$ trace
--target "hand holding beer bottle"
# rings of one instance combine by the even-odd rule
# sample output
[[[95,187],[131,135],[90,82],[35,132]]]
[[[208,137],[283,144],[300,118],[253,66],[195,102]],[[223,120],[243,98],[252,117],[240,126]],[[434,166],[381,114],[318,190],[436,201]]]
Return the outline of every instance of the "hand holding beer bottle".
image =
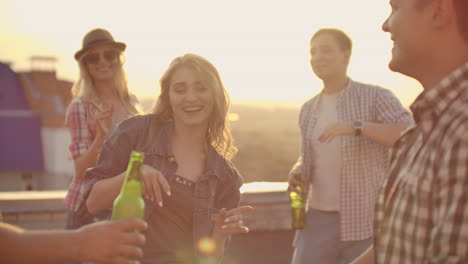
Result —
[[[114,201],[112,215],[112,220],[115,220],[131,218],[138,218],[142,219],[144,216],[144,211],[145,205],[144,201],[142,197],[142,167],[144,159],[144,153],[132,151],[130,159],[126,173],[124,182],[120,193]]]
[[[292,215],[292,229],[296,230],[304,228],[306,223],[306,212],[305,212],[307,200],[307,192],[308,188],[307,187],[304,179],[301,173],[296,173],[292,175],[289,184],[290,184],[289,189],[289,194],[291,203]]]

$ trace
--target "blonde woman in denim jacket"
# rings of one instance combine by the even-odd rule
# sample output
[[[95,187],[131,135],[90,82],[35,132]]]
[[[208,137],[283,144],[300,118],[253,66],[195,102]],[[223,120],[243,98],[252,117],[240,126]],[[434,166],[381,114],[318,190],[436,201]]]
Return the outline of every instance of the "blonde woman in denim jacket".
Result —
[[[241,215],[253,209],[249,206],[239,207],[240,195],[239,187],[243,184],[243,179],[229,159],[235,154],[236,149],[233,145],[227,118],[229,98],[215,67],[203,57],[192,54],[186,54],[174,59],[161,79],[161,93],[151,114],[143,116],[137,116],[122,122],[104,145],[100,158],[96,167],[88,171],[85,184],[85,203],[82,209],[92,214],[96,214],[103,210],[110,208],[122,185],[129,156],[133,149],[145,152],[145,163],[143,167],[143,193],[146,205],[145,218],[149,225],[146,235],[147,239],[142,263],[198,263],[199,255],[207,254],[220,258],[223,254],[225,245],[230,235],[249,232],[246,226],[242,226]],[[211,241],[214,247],[204,249],[200,254],[200,245],[207,241]]]

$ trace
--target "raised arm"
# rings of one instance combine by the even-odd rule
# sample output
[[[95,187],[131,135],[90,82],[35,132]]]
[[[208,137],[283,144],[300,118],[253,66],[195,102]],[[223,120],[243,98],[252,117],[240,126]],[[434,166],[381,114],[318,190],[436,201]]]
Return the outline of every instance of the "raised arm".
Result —
[[[413,122],[411,114],[405,109],[403,107],[397,98],[388,90],[379,88],[377,94],[374,108],[376,117],[375,120],[364,122],[361,130],[361,136],[364,136],[377,143],[389,147],[393,147],[394,144],[401,135],[403,131],[407,129]],[[320,142],[331,142],[336,136],[351,136],[355,134],[355,129],[353,126],[353,121],[344,121],[340,122],[334,123],[326,127],[319,137]]]
[[[76,181],[77,180],[81,182],[83,180],[86,169],[93,167],[96,165],[100,151],[104,142],[108,135],[108,130],[104,129],[101,123],[109,123],[112,117],[112,110],[102,112],[97,110],[89,112],[86,107],[86,104],[79,100],[76,100],[70,106],[67,115],[67,123],[71,136],[72,143],[69,148],[73,159],[74,159]],[[97,123],[96,135],[92,140],[92,138],[88,122],[91,117],[92,114]]]
[[[72,142],[69,148],[72,157],[74,161],[75,171],[75,179],[81,182],[84,178],[84,173],[87,168],[94,167],[96,164],[97,159],[103,143],[104,139],[97,136],[92,140],[90,130],[88,126],[88,112],[85,104],[80,100],[75,100],[70,106],[67,113],[67,123],[70,133]]]
[[[403,131],[407,129],[413,122],[413,119],[411,113],[401,105],[400,101],[393,95],[393,93],[386,89],[379,89],[378,92],[375,104],[376,117],[377,119],[375,123],[365,123],[362,130],[362,135],[378,143],[388,147],[393,147],[394,144],[401,135]]]
[[[402,132],[408,128],[409,124],[405,123],[388,124],[365,122],[362,129],[362,135],[370,139],[375,142],[388,147],[393,147],[394,144],[398,139],[401,136]],[[354,128],[353,131],[354,133]]]

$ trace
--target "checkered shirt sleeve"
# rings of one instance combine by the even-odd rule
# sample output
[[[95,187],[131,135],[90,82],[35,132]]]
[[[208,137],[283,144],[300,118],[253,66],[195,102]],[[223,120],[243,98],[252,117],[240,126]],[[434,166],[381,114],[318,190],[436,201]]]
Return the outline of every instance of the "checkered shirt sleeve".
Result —
[[[404,109],[400,102],[390,90],[384,89],[377,89],[376,91],[377,93],[375,101],[376,117],[376,123],[393,124],[398,123],[411,124],[413,123],[413,119],[411,115],[408,111]]]
[[[71,136],[72,142],[69,147],[69,150],[72,158],[75,159],[86,151],[87,151],[91,144],[93,139],[91,131],[88,125],[88,118],[89,108],[88,104],[81,100],[75,100],[70,106],[67,115],[67,122]]]
[[[89,106],[82,99],[78,99],[73,101],[68,110],[67,117],[67,121],[72,141],[69,147],[69,151],[71,156],[74,160],[88,150],[93,140],[93,136],[91,132],[91,129],[88,124],[88,120]],[[82,188],[82,182],[73,177],[73,179],[69,187],[65,200],[65,205],[71,210],[76,211],[83,201]]]

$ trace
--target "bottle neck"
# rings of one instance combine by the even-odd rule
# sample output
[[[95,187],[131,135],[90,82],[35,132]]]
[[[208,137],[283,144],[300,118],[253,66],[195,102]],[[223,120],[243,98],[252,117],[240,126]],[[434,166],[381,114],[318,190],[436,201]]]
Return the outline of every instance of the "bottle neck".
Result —
[[[140,197],[141,195],[141,182],[136,180],[131,179],[127,179],[124,184],[121,192],[123,196],[131,196]]]
[[[127,169],[126,176],[126,181],[133,180],[135,180],[141,182],[141,173],[142,161],[140,160],[131,160],[129,165]]]
[[[137,195],[141,196],[141,174],[142,160],[136,159],[131,159],[128,167],[126,172],[125,181],[122,187],[122,194],[125,195],[129,194],[130,195]]]

